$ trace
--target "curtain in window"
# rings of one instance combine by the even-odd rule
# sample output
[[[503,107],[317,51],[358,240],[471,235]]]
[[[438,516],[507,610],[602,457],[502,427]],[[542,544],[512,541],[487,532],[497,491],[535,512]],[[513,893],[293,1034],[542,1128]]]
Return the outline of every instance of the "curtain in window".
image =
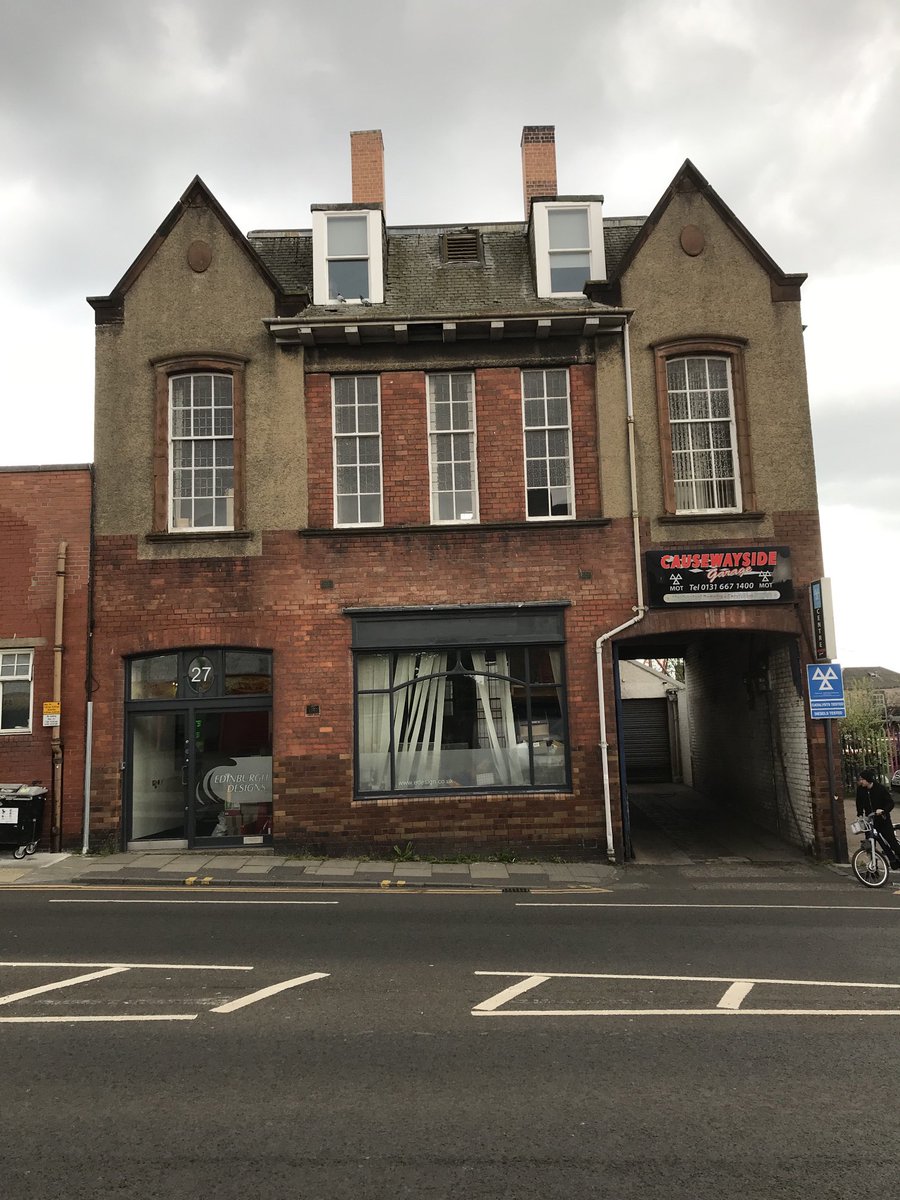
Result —
[[[394,736],[397,788],[433,786],[441,779],[440,770],[446,688],[447,655],[443,653],[397,654],[394,669]]]
[[[390,680],[390,656],[385,654],[360,656],[357,665],[357,686],[359,690],[357,739],[360,789],[368,791],[390,791],[390,695],[388,691]],[[367,695],[368,689],[384,689]]]
[[[497,650],[494,670],[488,674],[490,669],[485,653],[473,651],[472,656],[475,683],[479,702],[479,729],[484,729],[496,779],[492,780],[484,779],[484,783],[511,784],[525,784],[527,780],[527,758],[523,764],[521,752],[517,751],[516,721],[514,715],[510,682],[508,653]],[[496,715],[492,704],[492,699],[498,702]]]

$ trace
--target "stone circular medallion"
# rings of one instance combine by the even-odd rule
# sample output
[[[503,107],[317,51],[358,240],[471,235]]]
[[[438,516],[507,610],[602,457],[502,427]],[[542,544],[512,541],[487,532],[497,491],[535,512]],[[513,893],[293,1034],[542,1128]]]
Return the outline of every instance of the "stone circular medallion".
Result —
[[[209,244],[201,240],[195,240],[190,245],[187,252],[187,260],[189,265],[194,272],[201,273],[207,270],[211,262],[212,252]]]
[[[680,244],[683,251],[690,256],[697,256],[705,249],[705,238],[701,229],[694,225],[687,225],[681,230],[680,239]]]

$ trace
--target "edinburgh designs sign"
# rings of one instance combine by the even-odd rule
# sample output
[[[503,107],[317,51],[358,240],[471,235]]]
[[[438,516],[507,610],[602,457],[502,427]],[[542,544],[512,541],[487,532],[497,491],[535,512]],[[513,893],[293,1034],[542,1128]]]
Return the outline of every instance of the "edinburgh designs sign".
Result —
[[[793,600],[793,590],[789,549],[785,547],[718,547],[709,549],[693,550],[660,550],[645,552],[650,607],[672,607],[681,605],[780,602]]]

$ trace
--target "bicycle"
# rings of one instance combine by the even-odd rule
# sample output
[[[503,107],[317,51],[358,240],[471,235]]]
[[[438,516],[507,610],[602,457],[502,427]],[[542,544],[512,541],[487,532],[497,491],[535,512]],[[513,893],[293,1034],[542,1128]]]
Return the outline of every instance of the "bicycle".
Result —
[[[875,827],[869,816],[861,816],[849,826],[852,832],[863,836],[864,842],[852,857],[852,868],[856,877],[863,885],[874,888],[886,885],[891,872],[890,861],[892,854],[883,836]],[[900,830],[900,825],[893,825],[894,830]]]

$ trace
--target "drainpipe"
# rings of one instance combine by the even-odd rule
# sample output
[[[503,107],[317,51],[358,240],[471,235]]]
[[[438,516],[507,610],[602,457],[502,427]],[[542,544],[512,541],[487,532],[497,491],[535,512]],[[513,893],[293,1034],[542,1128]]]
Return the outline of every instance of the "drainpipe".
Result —
[[[63,625],[67,543],[63,541],[58,546],[56,574],[56,588],[54,650],[53,698],[61,710],[61,695],[63,640]],[[61,726],[55,725],[51,732],[52,784],[52,805],[51,846],[54,851],[59,851],[61,847],[62,793],[62,768],[63,752],[60,738]]]
[[[612,819],[607,728],[605,708],[605,691],[603,667],[603,646],[610,638],[641,621],[647,612],[644,602],[641,560],[638,496],[637,483],[633,400],[628,322],[627,317],[622,326],[626,400],[626,420],[631,506],[637,603],[632,607],[633,617],[598,637],[595,644],[599,700],[600,728],[600,742],[607,842],[607,855],[609,863],[615,863],[615,849],[612,828]]]

